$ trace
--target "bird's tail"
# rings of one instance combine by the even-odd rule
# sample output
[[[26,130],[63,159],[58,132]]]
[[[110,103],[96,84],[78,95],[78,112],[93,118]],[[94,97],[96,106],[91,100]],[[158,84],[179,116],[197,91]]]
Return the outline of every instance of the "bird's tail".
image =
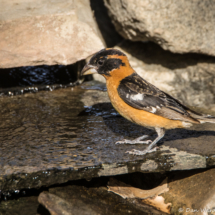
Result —
[[[169,97],[177,101],[190,115],[194,120],[192,123],[196,123],[195,121],[196,119],[198,124],[198,120],[201,124],[204,123],[208,122],[211,123],[215,123],[215,116],[213,116],[205,114],[200,114],[192,110],[185,106],[179,101],[178,100],[173,98],[173,97],[166,93]],[[188,127],[190,126],[187,124],[185,127],[187,126]]]
[[[196,119],[201,123],[207,123],[205,122],[211,123],[215,123],[215,117],[210,115],[204,114],[200,114],[196,112],[189,110],[186,111],[190,114],[190,116]]]

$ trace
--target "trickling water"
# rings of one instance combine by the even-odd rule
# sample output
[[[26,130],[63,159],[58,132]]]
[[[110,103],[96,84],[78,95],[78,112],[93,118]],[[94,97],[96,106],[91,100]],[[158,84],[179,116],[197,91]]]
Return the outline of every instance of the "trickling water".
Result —
[[[73,82],[78,79],[77,78],[77,72],[74,71],[74,65],[65,66],[61,65],[50,66],[45,65],[41,66],[33,66],[21,67],[4,69],[0,69],[1,76],[0,83],[0,88],[10,88],[20,86],[24,86],[43,85],[64,84],[68,84],[69,82]]]
[[[74,86],[83,81],[79,79],[79,70],[80,72],[86,62],[83,60],[71,65],[66,66],[62,65],[46,66],[48,65],[36,66],[31,66],[12,68],[4,69],[0,69],[1,78],[0,81],[0,96],[5,95],[11,96],[16,95],[21,95],[27,93],[33,93],[43,90],[51,91],[55,89],[69,87]]]

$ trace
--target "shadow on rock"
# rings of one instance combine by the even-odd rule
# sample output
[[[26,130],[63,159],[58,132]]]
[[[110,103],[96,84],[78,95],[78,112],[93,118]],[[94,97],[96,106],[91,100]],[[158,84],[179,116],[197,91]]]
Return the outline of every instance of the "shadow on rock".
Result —
[[[111,103],[99,103],[89,107],[88,107],[78,115],[80,116],[87,115],[96,116],[100,116],[103,118],[105,125],[115,133],[126,136],[124,138],[128,137],[135,138],[145,134],[148,134],[152,139],[156,136],[155,132],[150,129],[137,125],[129,121],[118,114],[114,109]],[[193,128],[189,129],[179,129],[167,130],[165,136],[162,141],[158,144],[159,146],[164,141],[169,141],[173,142],[176,140],[185,140],[194,139],[194,141],[196,145],[198,141],[195,140],[195,138],[199,138],[201,140],[198,140],[204,142],[204,137],[210,137],[215,138],[215,130],[207,130],[208,126],[204,126],[207,124],[200,124],[202,125],[194,125]]]
[[[132,53],[132,56],[140,60],[146,64],[149,64],[162,65],[162,66],[172,70],[178,69],[185,68],[196,65],[201,62],[214,63],[215,58],[213,57],[201,54],[190,53],[186,54],[180,54],[172,53],[169,51],[164,50],[158,45],[152,42],[136,42],[126,41],[126,43],[124,42],[118,46],[128,53]]]

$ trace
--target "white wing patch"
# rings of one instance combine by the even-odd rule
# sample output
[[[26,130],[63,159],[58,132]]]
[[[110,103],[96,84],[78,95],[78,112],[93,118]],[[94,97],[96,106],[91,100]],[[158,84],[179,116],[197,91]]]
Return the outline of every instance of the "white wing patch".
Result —
[[[144,96],[145,95],[139,93],[135,95],[130,96],[132,97],[130,98],[136,101],[139,100],[143,100]]]
[[[185,127],[191,127],[192,125],[192,123],[182,121],[182,125]]]
[[[155,113],[157,109],[154,107],[150,107],[152,108],[152,110],[148,112]]]

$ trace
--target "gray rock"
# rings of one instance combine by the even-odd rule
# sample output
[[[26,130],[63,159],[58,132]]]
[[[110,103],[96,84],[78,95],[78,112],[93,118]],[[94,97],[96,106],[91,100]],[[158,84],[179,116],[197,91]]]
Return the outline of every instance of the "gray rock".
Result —
[[[196,125],[188,129],[177,129],[168,131],[160,143],[160,150],[144,156],[135,156],[124,153],[133,149],[144,150],[146,146],[141,144],[133,145],[116,145],[115,142],[125,138],[133,139],[143,134],[151,134],[150,130],[134,124],[128,121],[117,114],[110,103],[106,92],[97,89],[105,90],[101,85],[97,86],[91,82],[77,87],[64,89],[55,90],[50,92],[44,91],[40,91],[35,94],[28,94],[10,97],[0,97],[1,108],[0,121],[0,167],[0,189],[3,193],[26,188],[38,188],[42,186],[47,186],[58,183],[63,183],[69,180],[86,179],[97,177],[123,174],[135,172],[163,172],[179,170],[186,170],[210,167],[215,166],[214,152],[215,124],[210,124]],[[156,138],[153,134],[150,139]]]
[[[127,0],[118,1],[112,0],[105,0],[105,4],[109,11],[109,14],[118,32],[125,38],[134,41],[144,41],[148,40],[156,42],[164,48],[162,49],[170,50],[171,52],[184,53],[192,52],[197,53],[201,53],[215,56],[215,7],[214,0],[207,0],[203,1],[199,0],[185,1],[170,0],[166,1],[161,0],[151,1]]]
[[[65,65],[74,63],[87,57],[105,47],[96,23],[93,16],[89,0],[76,0],[72,1],[66,0],[43,1],[31,0],[27,2],[23,0],[13,1],[2,0],[1,3],[0,14],[0,60],[1,58],[0,68],[7,68],[23,66],[38,65],[46,64],[47,65],[61,64]]]

